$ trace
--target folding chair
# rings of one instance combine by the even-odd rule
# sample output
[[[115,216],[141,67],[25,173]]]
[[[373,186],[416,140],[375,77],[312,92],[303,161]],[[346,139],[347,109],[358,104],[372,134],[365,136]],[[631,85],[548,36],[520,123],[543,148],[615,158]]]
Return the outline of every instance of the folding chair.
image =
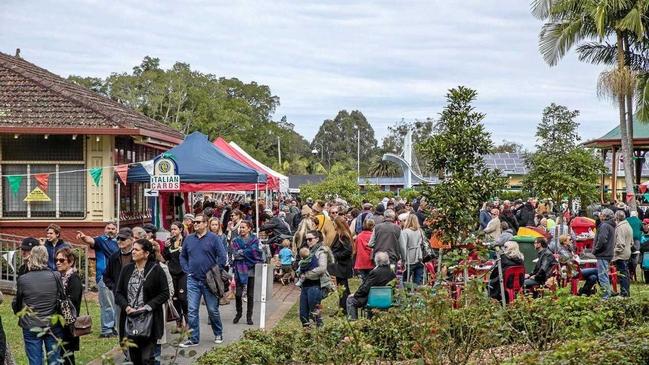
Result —
[[[517,294],[522,292],[523,288],[522,284],[520,284],[524,281],[525,273],[525,266],[513,266],[505,269],[503,276],[505,293],[507,302],[508,303],[512,302],[516,297]]]

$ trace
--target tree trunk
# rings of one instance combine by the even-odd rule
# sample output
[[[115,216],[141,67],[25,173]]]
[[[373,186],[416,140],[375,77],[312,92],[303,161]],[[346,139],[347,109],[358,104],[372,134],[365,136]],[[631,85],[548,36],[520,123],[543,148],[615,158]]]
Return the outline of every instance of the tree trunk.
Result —
[[[631,212],[637,210],[633,187],[633,156],[630,147],[626,116],[626,93],[622,90],[617,90],[618,94],[619,119],[620,125],[621,140],[624,162],[625,183],[626,187],[626,194],[622,201],[627,203]],[[616,44],[617,52],[617,66],[620,70],[625,67],[624,51],[622,35],[620,31],[617,31],[617,40]],[[617,178],[615,171],[612,177]],[[631,196],[631,200],[628,200],[627,196]]]
[[[629,149],[634,156],[633,140],[634,136],[633,119],[633,94],[627,94],[625,98],[626,100],[626,114],[627,132],[629,144]],[[634,159],[632,163],[633,167],[631,174],[632,175],[631,179],[634,183],[634,187],[636,184],[636,160]],[[623,44],[625,52],[627,55],[629,50],[628,37],[625,35],[623,38]],[[625,56],[625,62],[625,66],[630,67],[627,57]],[[641,176],[641,171],[638,175]]]

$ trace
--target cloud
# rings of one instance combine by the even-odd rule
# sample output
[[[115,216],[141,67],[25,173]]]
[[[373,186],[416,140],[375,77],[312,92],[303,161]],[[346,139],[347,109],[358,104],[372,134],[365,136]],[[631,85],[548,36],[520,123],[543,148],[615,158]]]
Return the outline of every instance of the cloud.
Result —
[[[60,75],[106,76],[112,72],[128,72],[147,55],[159,57],[164,67],[183,60],[202,72],[266,84],[282,100],[275,117],[287,116],[308,139],[312,138],[323,120],[334,117],[340,109],[361,110],[373,125],[379,141],[391,123],[403,119],[436,117],[443,107],[447,90],[460,84],[475,88],[479,94],[475,107],[486,114],[485,123],[494,140],[515,140],[531,147],[534,143],[534,132],[544,107],[553,101],[581,111],[581,133],[584,140],[599,136],[615,126],[616,110],[610,103],[598,100],[594,92],[597,76],[603,68],[579,63],[571,53],[555,67],[546,66],[538,51],[539,21],[530,15],[528,2],[517,0],[488,1],[468,0],[460,3],[449,1],[283,1],[186,1],[164,2],[149,0],[82,1],[71,0],[64,2],[6,0],[0,3],[0,43],[8,54],[19,46],[25,58]]]

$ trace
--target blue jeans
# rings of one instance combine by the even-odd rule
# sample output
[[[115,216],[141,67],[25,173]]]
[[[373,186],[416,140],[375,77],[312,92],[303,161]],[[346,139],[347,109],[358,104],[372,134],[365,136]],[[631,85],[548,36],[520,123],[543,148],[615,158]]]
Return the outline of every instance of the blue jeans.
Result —
[[[322,289],[318,286],[308,286],[302,288],[300,296],[300,305],[299,309],[300,315],[300,320],[303,325],[304,326],[309,324],[312,317],[318,326],[322,325],[322,322],[320,314],[320,305],[322,298]]]
[[[51,332],[53,332],[39,338],[37,332],[33,332],[29,329],[23,329],[23,335],[25,346],[25,351],[30,365],[43,365],[43,346],[45,346],[46,355],[48,359],[48,365],[58,365],[58,363],[61,358],[61,350],[58,346],[57,341],[54,336],[60,339],[64,333],[60,326],[51,327]]]
[[[611,288],[609,280],[609,260],[597,258],[597,269],[598,281],[604,292],[603,298],[608,298],[611,294]]]
[[[615,260],[615,264],[617,271],[618,276],[618,280],[620,284],[620,295],[624,297],[630,296],[630,280],[628,266],[628,260]]]
[[[417,285],[421,285],[423,281],[423,277],[424,267],[422,263],[417,263],[409,265],[409,269],[410,281]],[[407,269],[403,271],[403,281],[406,282],[408,281],[408,271]]]
[[[115,310],[114,297],[112,292],[105,284],[101,279],[97,284],[99,290],[98,295],[100,310],[101,334],[111,334],[115,329],[116,322],[115,319]]]
[[[201,295],[205,300],[209,318],[212,329],[215,336],[222,336],[223,329],[219,311],[219,299],[212,293],[211,293],[205,282],[194,279],[192,276],[188,276],[187,281],[188,316],[188,324],[191,331],[190,340],[194,343],[200,343],[200,331],[199,314]]]

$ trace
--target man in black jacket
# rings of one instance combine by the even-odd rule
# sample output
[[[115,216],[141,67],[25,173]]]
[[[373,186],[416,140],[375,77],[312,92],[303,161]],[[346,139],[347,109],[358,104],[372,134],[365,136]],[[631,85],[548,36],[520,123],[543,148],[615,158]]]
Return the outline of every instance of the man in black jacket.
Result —
[[[391,281],[396,278],[396,276],[389,266],[390,262],[388,254],[384,252],[377,252],[374,258],[376,266],[368,275],[356,292],[348,296],[346,304],[348,316],[350,320],[356,320],[358,317],[358,308],[366,307],[370,288],[374,286],[385,286]]]
[[[548,248],[548,244],[545,238],[539,237],[534,241],[534,246],[537,251],[538,258],[533,271],[531,274],[527,275],[524,283],[525,289],[545,285],[546,280],[551,274],[553,266],[557,263],[551,251]]]
[[[616,224],[614,220],[614,214],[612,210],[607,208],[608,209],[603,209],[600,215],[601,222],[599,226],[595,237],[593,253],[597,260],[597,269],[598,281],[604,292],[603,298],[606,299],[611,295],[611,289],[609,281],[609,264],[613,257],[615,244],[615,230]]]
[[[535,214],[535,210],[534,201],[531,197],[516,213],[518,223],[520,227],[531,226],[535,226],[535,220],[534,222]]]

